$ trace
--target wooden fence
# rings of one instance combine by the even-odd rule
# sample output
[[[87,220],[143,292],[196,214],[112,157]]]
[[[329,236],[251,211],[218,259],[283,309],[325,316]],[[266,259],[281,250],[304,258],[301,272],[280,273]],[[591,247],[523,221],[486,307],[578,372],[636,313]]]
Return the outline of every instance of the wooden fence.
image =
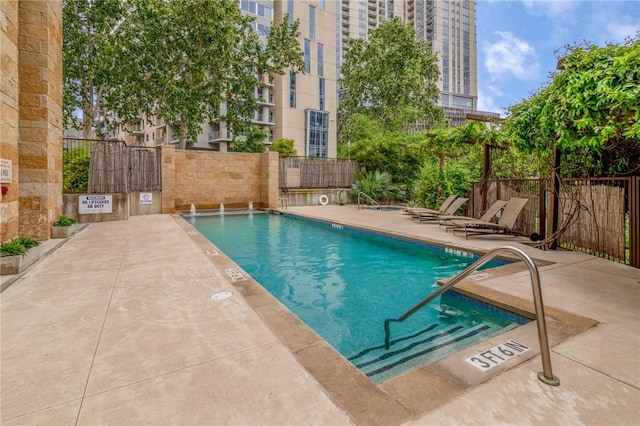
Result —
[[[560,246],[593,254],[640,268],[640,177],[576,179],[563,179],[559,195],[559,225],[568,225],[558,240]],[[515,226],[527,235],[535,232],[544,237],[549,234],[549,205],[551,198],[548,181],[544,179],[502,179],[504,180],[488,180],[484,198],[481,191],[482,183],[475,182],[471,191],[469,207],[471,215],[478,217],[484,209],[498,199],[507,200],[512,197],[529,198]],[[568,218],[572,218],[569,226]]]
[[[358,164],[348,160],[290,157],[279,160],[279,175],[280,189],[286,191],[287,189],[302,188],[349,188],[355,181],[355,175],[358,168]]]
[[[159,148],[151,147],[127,146],[123,141],[109,141],[64,139],[65,158],[71,159],[89,153],[88,185],[86,191],[93,194],[141,192],[150,192],[161,191],[161,154]],[[63,162],[63,176],[66,170]]]

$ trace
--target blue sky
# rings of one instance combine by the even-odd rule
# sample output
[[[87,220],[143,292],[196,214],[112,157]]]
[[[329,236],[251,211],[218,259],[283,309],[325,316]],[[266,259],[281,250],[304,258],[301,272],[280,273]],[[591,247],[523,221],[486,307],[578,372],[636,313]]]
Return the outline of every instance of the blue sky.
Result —
[[[588,42],[601,46],[609,43],[622,44],[627,37],[635,36],[640,29],[640,0],[615,1],[599,0],[477,0],[477,29],[479,110],[504,113],[509,106],[529,97],[549,82],[549,74],[556,69],[557,60],[556,51],[564,51],[564,46]]]

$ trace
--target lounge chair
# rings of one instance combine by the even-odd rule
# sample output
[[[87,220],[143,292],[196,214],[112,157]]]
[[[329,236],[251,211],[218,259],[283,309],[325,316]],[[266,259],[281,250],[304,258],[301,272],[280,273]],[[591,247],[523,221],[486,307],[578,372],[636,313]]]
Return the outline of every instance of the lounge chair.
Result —
[[[436,209],[422,208],[419,207],[415,208],[409,208],[405,209],[403,213],[411,216],[412,218],[414,212],[418,212],[420,211],[438,213],[445,213],[447,209],[451,204],[458,196],[454,194],[449,196],[441,205],[439,209],[435,210]]]
[[[464,216],[450,215],[443,215],[438,217],[440,227],[444,226],[446,231],[454,227],[452,221],[457,220],[479,220],[485,222],[490,222],[504,207],[507,203],[507,201],[501,200],[497,200],[484,212],[480,218],[476,218]]]
[[[453,220],[452,222],[454,233],[464,230],[466,240],[470,234],[499,233],[517,235],[522,235],[522,232],[514,228],[517,219],[528,200],[524,198],[517,198],[513,197],[508,201],[503,210],[498,223],[494,223],[486,221],[476,220]]]
[[[456,198],[450,205],[444,213],[438,212],[428,212],[422,211],[417,213],[413,218],[418,220],[421,224],[424,221],[432,221],[437,220],[441,215],[450,216],[454,214],[458,209],[468,201],[468,198],[464,198]]]

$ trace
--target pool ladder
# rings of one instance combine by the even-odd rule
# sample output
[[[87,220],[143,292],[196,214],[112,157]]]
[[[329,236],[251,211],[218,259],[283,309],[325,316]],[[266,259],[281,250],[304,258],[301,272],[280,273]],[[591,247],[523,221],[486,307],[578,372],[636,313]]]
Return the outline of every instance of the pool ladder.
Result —
[[[389,326],[391,322],[402,322],[443,293],[450,289],[479,268],[497,256],[498,254],[506,252],[515,254],[525,262],[529,270],[531,278],[536,318],[542,363],[543,371],[538,373],[538,379],[544,383],[553,386],[558,386],[560,383],[559,379],[553,375],[551,364],[549,346],[541,291],[539,273],[536,265],[530,257],[522,250],[511,246],[505,246],[494,249],[472,264],[449,281],[406,312],[401,316],[395,319],[387,319],[384,321],[385,337],[385,349],[389,349],[390,333]]]
[[[281,208],[288,209],[288,198],[286,197],[281,197],[279,200],[278,204],[278,208]]]
[[[371,205],[375,205],[379,208],[381,207],[380,203],[379,203],[375,200],[363,192],[358,193],[357,202],[357,208],[361,210],[361,197],[366,199],[369,203]]]

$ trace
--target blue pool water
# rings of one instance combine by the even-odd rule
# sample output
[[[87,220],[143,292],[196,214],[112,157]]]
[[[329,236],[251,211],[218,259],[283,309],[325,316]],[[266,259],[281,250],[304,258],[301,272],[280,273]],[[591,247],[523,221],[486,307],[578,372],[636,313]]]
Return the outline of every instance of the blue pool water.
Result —
[[[476,257],[469,254],[457,255],[444,248],[402,240],[331,224],[298,218],[292,215],[255,214],[245,215],[202,216],[187,218],[196,228],[287,307],[373,380],[378,383],[405,371],[438,359],[473,343],[522,324],[524,319],[449,292],[400,324],[391,324],[392,338],[390,349],[384,350],[384,319],[398,317],[436,289],[438,279],[451,277],[474,261]],[[497,260],[486,267],[497,266],[505,262]]]

